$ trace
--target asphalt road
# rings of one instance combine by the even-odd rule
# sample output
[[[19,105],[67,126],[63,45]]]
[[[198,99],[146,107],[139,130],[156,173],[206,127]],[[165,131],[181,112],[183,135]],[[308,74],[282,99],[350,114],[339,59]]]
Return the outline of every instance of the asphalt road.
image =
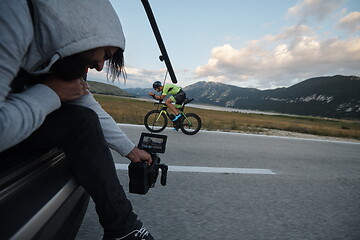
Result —
[[[360,240],[360,143],[353,143],[240,134],[211,132],[202,131],[192,137],[167,129],[162,133],[168,135],[166,154],[159,155],[162,161],[174,169],[168,173],[168,184],[164,187],[159,183],[144,196],[133,194],[128,194],[136,212],[147,228],[157,240],[235,240],[266,240],[270,239],[289,240],[318,240],[323,239]],[[102,239],[102,232],[92,201],[76,239],[77,240]],[[147,131],[144,127],[121,126],[132,141],[137,142],[142,131]],[[251,168],[257,171],[250,173],[209,173],[209,169],[215,170],[221,168],[229,168],[239,170]],[[128,179],[126,170],[118,170],[118,177],[128,193]],[[117,164],[127,164],[128,160],[114,153],[114,159]],[[190,172],[184,172],[177,166],[186,166]],[[202,168],[191,168],[191,166],[206,167],[204,172],[199,172]]]

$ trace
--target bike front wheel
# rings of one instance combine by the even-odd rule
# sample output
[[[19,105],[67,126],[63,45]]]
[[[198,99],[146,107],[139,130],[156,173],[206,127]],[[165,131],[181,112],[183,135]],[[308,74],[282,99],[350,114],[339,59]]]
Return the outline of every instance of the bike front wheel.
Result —
[[[151,132],[159,132],[163,131],[166,127],[168,122],[167,118],[164,113],[163,115],[160,110],[152,110],[145,115],[144,120],[144,124],[147,129]]]
[[[186,117],[182,117],[181,122],[180,128],[183,133],[187,135],[193,135],[197,133],[201,128],[201,120],[199,116],[193,113],[190,113],[186,114]]]

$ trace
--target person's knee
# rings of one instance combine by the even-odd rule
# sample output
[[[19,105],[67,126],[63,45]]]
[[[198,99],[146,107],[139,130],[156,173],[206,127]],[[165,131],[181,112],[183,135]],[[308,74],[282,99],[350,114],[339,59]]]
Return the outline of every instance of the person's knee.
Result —
[[[165,100],[165,104],[168,104],[166,105],[172,104],[172,100],[169,98]]]
[[[102,141],[104,137],[103,137],[101,125],[97,113],[91,109],[83,106],[72,105],[67,107],[67,111],[68,117],[63,124],[65,124],[64,129],[69,132],[69,142],[64,145],[68,144],[72,144],[78,140],[76,139],[80,139],[84,140],[83,144],[86,144],[87,140],[92,139],[96,139],[96,141]],[[74,142],[70,139],[75,140]],[[71,113],[71,116],[68,114]]]
[[[69,117],[71,122],[73,122],[74,125],[76,125],[80,126],[86,123],[95,124],[97,125],[99,121],[98,114],[97,116],[96,112],[89,108],[81,106],[76,105],[72,105],[68,104],[69,105],[63,106],[66,108],[66,112]]]

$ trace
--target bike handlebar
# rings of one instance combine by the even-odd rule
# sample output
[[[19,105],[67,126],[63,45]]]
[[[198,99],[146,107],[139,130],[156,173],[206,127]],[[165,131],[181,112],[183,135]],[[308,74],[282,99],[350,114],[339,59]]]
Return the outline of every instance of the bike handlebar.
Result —
[[[154,105],[160,104],[164,104],[166,103],[162,103],[162,100],[158,100],[160,101],[154,103]]]

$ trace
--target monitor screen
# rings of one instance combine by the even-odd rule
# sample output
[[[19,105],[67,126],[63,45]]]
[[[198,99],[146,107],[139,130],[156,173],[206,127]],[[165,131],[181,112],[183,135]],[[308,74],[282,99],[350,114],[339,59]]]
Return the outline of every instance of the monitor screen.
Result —
[[[166,144],[167,136],[165,135],[154,134],[148,133],[142,133],[139,141],[138,148],[141,149],[145,150],[149,152],[156,153],[164,153]]]

